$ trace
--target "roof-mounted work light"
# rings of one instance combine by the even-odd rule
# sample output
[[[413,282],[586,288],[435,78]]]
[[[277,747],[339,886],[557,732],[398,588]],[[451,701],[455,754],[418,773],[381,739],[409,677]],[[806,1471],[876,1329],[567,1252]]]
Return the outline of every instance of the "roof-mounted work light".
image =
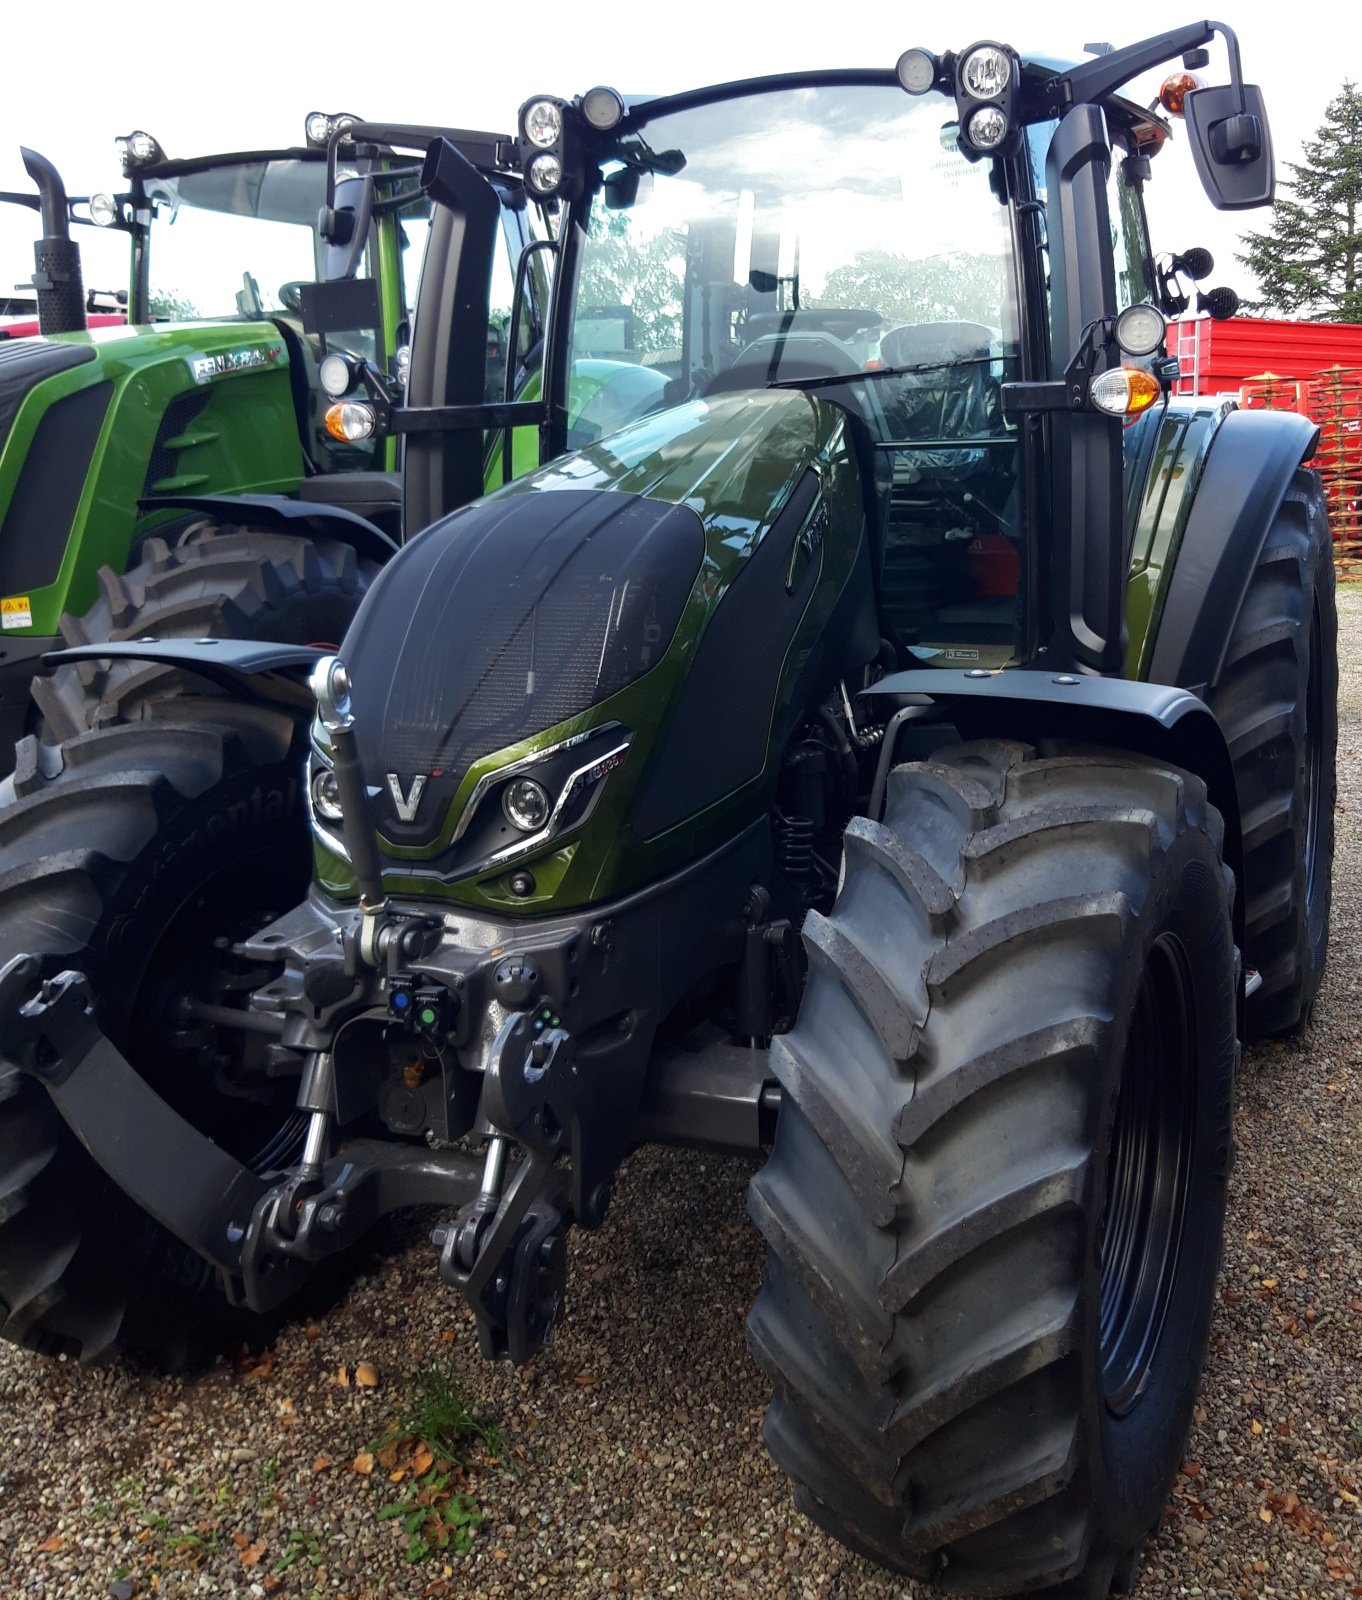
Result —
[[[1021,70],[1019,58],[1011,48],[992,41],[980,41],[956,56],[954,67],[954,87],[959,123],[959,151],[972,160],[1012,153],[1021,136],[1019,100]]]

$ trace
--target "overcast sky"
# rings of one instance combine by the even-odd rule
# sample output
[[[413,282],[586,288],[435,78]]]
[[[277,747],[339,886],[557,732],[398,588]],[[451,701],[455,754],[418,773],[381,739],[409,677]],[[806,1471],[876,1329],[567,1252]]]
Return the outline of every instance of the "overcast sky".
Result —
[[[1043,7],[993,0],[952,7],[913,7],[900,0],[843,0],[842,5],[785,0],[743,6],[728,0],[689,0],[681,6],[579,3],[534,8],[407,1],[399,6],[332,0],[320,7],[199,7],[169,0],[138,0],[111,29],[109,6],[77,0],[61,9],[61,35],[71,50],[70,72],[41,59],[58,35],[45,25],[12,53],[0,115],[0,190],[31,190],[17,153],[24,142],[54,161],[73,195],[120,186],[112,139],[137,127],[153,133],[172,157],[300,143],[307,110],[349,111],[366,117],[511,131],[517,105],[536,92],[572,96],[601,81],[634,95],[670,92],[733,78],[809,67],[892,66],[901,51],[916,44],[939,52],[994,37],[1032,54],[1078,57],[1089,41],[1129,44],[1144,33],[1133,8],[1054,0]],[[1245,77],[1264,87],[1280,174],[1322,122],[1326,106],[1349,71],[1362,72],[1362,6],[1230,0],[1222,18],[1239,33]],[[1160,154],[1148,194],[1155,246],[1165,250],[1205,244],[1218,258],[1215,279],[1251,293],[1252,283],[1232,259],[1241,232],[1263,225],[1267,212],[1217,214],[1202,197],[1184,138]],[[32,273],[33,214],[0,206],[0,280],[26,280]],[[123,244],[82,227],[86,286],[119,287],[127,281]],[[1148,31],[1194,19],[1163,6],[1146,12]],[[400,20],[400,30],[385,50],[379,29],[385,16]],[[1223,48],[1216,45],[1208,82],[1225,82]],[[1135,96],[1146,101],[1157,91],[1157,78]],[[528,42],[538,57],[517,58]]]

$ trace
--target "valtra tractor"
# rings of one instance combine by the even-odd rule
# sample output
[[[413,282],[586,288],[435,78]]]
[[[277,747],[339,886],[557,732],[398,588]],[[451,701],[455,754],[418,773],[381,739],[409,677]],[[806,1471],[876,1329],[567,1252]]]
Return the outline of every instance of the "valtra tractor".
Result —
[[[325,425],[336,384],[358,359],[399,394],[430,207],[416,180],[420,156],[437,133],[447,137],[495,184],[504,204],[494,300],[508,301],[517,255],[546,219],[521,196],[519,173],[501,157],[514,141],[488,133],[372,125],[313,112],[307,119],[308,142],[295,148],[172,159],[141,129],[119,141],[127,191],[71,200],[51,162],[25,150],[42,220],[35,278],[43,336],[0,349],[0,771],[8,771],[14,739],[38,726],[49,741],[97,725],[140,717],[150,700],[183,690],[182,678],[150,664],[69,667],[29,690],[42,654],[62,641],[216,635],[338,643],[373,575],[400,542],[405,521],[396,440],[337,438]],[[124,233],[130,264],[125,327],[88,329],[74,221]],[[311,296],[333,276],[348,290],[319,321]],[[489,329],[466,359],[481,374]]]
[[[1126,1583],[1179,1464],[1208,1341],[1231,1157],[1232,1090],[1243,1039],[1305,1026],[1324,962],[1332,839],[1336,619],[1329,543],[1304,420],[1171,399],[1141,197],[1168,127],[1120,92],[1136,75],[1226,41],[1231,82],[1184,94],[1191,149],[1215,205],[1261,205],[1273,191],[1269,125],[1228,28],[1199,22],[1073,67],[1026,60],[998,41],[871,68],[750,80],[628,106],[609,90],[526,103],[518,127],[525,190],[558,210],[540,395],[487,406],[453,355],[484,324],[497,198],[449,143],[433,143],[423,170],[441,246],[426,258],[406,411],[356,388],[349,425],[399,430],[436,520],[383,567],[337,653],[255,641],[99,644],[58,653],[55,666],[112,655],[196,671],[207,686],[137,723],[21,750],[0,821],[0,1027],[5,1065],[0,1289],[6,1337],[46,1352],[182,1357],[196,1338],[257,1328],[388,1211],[429,1207],[437,1273],[469,1301],[486,1355],[529,1360],[564,1309],[567,1229],[604,1222],[619,1161],[641,1140],[770,1153],[749,1194],[769,1257],[747,1337],[774,1390],[764,1434],[804,1510],[840,1540],[891,1568],[977,1594],[1103,1594]],[[587,342],[666,380],[646,415],[569,450],[568,375]],[[487,430],[538,426],[547,464],[478,502]],[[311,861],[286,825],[305,810]]]

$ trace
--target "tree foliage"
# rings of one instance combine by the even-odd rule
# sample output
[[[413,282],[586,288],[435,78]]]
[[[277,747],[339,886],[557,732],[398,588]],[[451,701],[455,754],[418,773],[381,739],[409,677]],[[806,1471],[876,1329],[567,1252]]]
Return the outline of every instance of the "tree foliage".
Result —
[[[165,289],[156,289],[149,294],[148,308],[152,319],[176,321],[196,319],[202,315],[193,301],[183,292]]]
[[[593,208],[589,243],[583,261],[578,299],[579,307],[629,306],[633,313],[633,351],[641,356],[680,346],[681,338],[682,293],[685,267],[685,244],[667,229],[646,239],[633,236],[628,213],[604,214]]]
[[[859,251],[854,261],[829,273],[818,304],[874,308],[883,314],[888,324],[952,320],[972,321],[992,326],[998,323],[1002,292],[998,257],[956,252],[915,260],[884,250]]]
[[[1283,185],[1291,195],[1275,201],[1270,229],[1242,237],[1247,249],[1237,259],[1254,273],[1262,289],[1262,299],[1254,306],[1317,320],[1362,322],[1362,93],[1348,80],[1330,104],[1314,139],[1303,142],[1303,162],[1287,164],[1292,175]]]

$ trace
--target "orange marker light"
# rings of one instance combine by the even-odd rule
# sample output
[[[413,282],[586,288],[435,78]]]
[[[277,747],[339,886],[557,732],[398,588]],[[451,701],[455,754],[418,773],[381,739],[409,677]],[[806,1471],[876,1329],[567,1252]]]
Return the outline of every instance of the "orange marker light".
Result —
[[[339,401],[329,406],[325,414],[324,422],[328,435],[342,442],[355,442],[372,437],[376,429],[376,416],[368,405],[353,401]]]
[[[1157,379],[1143,369],[1123,366],[1100,374],[1092,380],[1089,392],[1090,398],[1095,407],[1109,415],[1121,417],[1134,417],[1145,411],[1161,397],[1162,391]]]
[[[1204,87],[1202,80],[1190,71],[1171,75],[1164,81],[1159,94],[1159,102],[1170,115],[1180,117],[1184,116],[1186,95],[1190,92]]]

